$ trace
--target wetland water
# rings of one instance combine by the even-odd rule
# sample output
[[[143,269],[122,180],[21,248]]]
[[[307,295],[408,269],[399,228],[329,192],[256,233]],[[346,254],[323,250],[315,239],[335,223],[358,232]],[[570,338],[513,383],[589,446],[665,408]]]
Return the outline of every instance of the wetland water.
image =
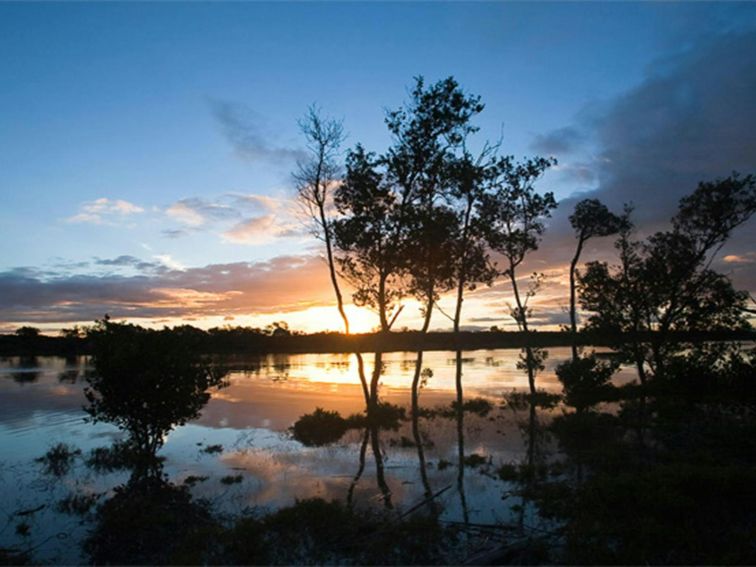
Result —
[[[503,465],[522,462],[533,445],[527,434],[528,410],[517,411],[504,402],[503,394],[527,389],[527,374],[516,366],[520,350],[466,351],[461,357],[465,401],[481,398],[490,401],[490,409],[465,411],[461,423],[450,409],[455,399],[456,352],[425,352],[423,359],[423,384],[418,397],[421,410],[440,410],[402,421],[396,429],[379,429],[369,436],[363,428],[350,429],[337,441],[321,446],[307,446],[294,439],[290,428],[302,416],[321,408],[348,416],[365,410],[355,354],[262,356],[222,358],[229,371],[226,388],[214,389],[199,418],[171,430],[158,454],[165,459],[163,472],[173,484],[189,484],[192,497],[206,499],[220,515],[264,514],[312,497],[347,502],[356,508],[381,508],[401,517],[423,503],[431,493],[440,521],[448,523],[492,524],[513,521],[513,501],[507,497],[508,485],[494,472]],[[130,477],[124,470],[97,470],[85,462],[92,451],[126,438],[123,433],[108,423],[89,423],[84,411],[86,376],[92,370],[87,358],[11,357],[0,364],[0,548],[32,551],[35,562],[73,563],[87,560],[79,545],[92,530],[92,510]],[[409,417],[417,353],[383,353],[379,400],[407,408]],[[38,459],[59,442],[82,452],[62,471],[52,475]],[[562,392],[553,367],[570,356],[569,348],[553,348],[538,379],[539,388],[553,393]],[[89,496],[90,507],[71,513],[71,495]],[[612,378],[616,386],[634,380],[633,371],[622,369]],[[363,353],[366,376],[373,375],[374,354]],[[546,421],[564,409],[539,410],[539,419]],[[519,522],[538,521],[527,517],[519,509]]]
[[[208,477],[192,486],[192,495],[209,499],[225,513],[273,510],[305,498],[348,499],[356,505],[385,507],[388,491],[391,507],[400,514],[423,500],[427,483],[433,492],[444,490],[436,499],[444,520],[489,523],[504,519],[510,514],[501,482],[486,470],[521,459],[524,449],[517,412],[502,408],[502,393],[528,388],[525,373],[517,368],[518,349],[463,352],[464,399],[485,398],[493,404],[487,415],[465,414],[463,434],[466,455],[481,455],[482,465],[468,467],[461,484],[465,500],[460,499],[457,467],[459,433],[456,420],[448,415],[418,419],[419,432],[423,439],[426,474],[420,475],[419,458],[410,421],[403,422],[397,430],[381,431],[377,444],[381,459],[363,449],[363,431],[349,430],[337,442],[318,447],[306,446],[293,439],[289,429],[299,417],[321,407],[345,416],[365,410],[355,355],[272,355],[261,357],[228,357],[223,360],[230,370],[227,387],[213,391],[199,418],[170,432],[160,453],[165,459],[165,472],[172,482]],[[68,493],[105,494],[128,477],[124,472],[98,473],[74,461],[71,470],[57,478],[46,475],[37,459],[60,442],[82,451],[82,455],[125,437],[112,424],[87,422],[83,409],[86,372],[92,371],[87,358],[14,357],[3,360],[0,367],[0,493],[4,524],[0,547],[32,546],[37,560],[69,563],[82,560],[77,543],[89,530],[85,519],[60,512],[58,504]],[[425,352],[423,362],[426,380],[419,397],[421,408],[448,408],[455,398],[455,352]],[[408,408],[417,353],[385,353],[379,391],[381,400]],[[551,349],[546,369],[539,377],[539,387],[551,391],[562,390],[552,371],[555,364],[569,357],[569,348]],[[374,354],[363,354],[367,376],[373,373]],[[16,528],[21,519],[29,528],[29,535],[18,534]],[[620,381],[632,379],[632,374],[622,371],[615,378]],[[364,462],[359,480],[353,482]]]

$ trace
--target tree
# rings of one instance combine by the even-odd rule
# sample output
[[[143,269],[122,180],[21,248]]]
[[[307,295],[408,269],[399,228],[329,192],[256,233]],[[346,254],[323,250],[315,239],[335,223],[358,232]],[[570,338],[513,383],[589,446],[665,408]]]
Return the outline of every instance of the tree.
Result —
[[[284,321],[276,321],[266,326],[265,331],[267,335],[275,337],[286,336],[290,336],[292,333],[290,329],[288,324]]]
[[[37,328],[29,326],[23,326],[15,330],[15,335],[22,338],[27,339],[37,338],[40,334],[40,330]]]
[[[164,436],[173,428],[197,417],[210,397],[208,389],[222,385],[224,373],[200,357],[196,343],[187,335],[177,335],[168,330],[154,331],[128,324],[116,323],[106,318],[97,322],[87,335],[92,340],[95,372],[87,378],[88,385],[84,393],[89,405],[85,409],[94,421],[107,421],[128,432],[133,448],[147,456],[154,455],[164,441]]]
[[[461,157],[452,164],[451,175],[453,182],[449,193],[457,216],[457,236],[454,252],[454,265],[456,281],[456,299],[454,316],[452,320],[454,333],[458,333],[460,329],[461,313],[465,290],[474,290],[478,283],[492,284],[497,273],[488,256],[485,238],[485,229],[481,217],[481,204],[489,186],[496,176],[495,159],[491,156],[498,147],[486,144],[476,160],[466,149]]]
[[[387,178],[399,196],[400,205],[398,211],[403,220],[402,227],[407,229],[403,239],[404,270],[408,278],[408,292],[419,300],[423,306],[424,321],[421,331],[427,333],[434,307],[441,293],[453,289],[456,278],[456,250],[459,239],[457,212],[450,205],[453,191],[457,186],[455,173],[461,173],[457,167],[464,154],[465,143],[469,135],[477,131],[471,120],[484,109],[479,96],[466,94],[452,76],[426,87],[422,77],[417,77],[408,103],[396,110],[389,112],[386,121],[394,141],[384,158]]]
[[[299,200],[314,223],[314,234],[325,242],[326,256],[331,282],[336,296],[338,309],[344,324],[345,332],[349,334],[349,323],[343,304],[343,299],[338,280],[333,250],[333,229],[328,210],[331,204],[331,189],[338,181],[341,171],[336,159],[341,143],[345,140],[342,123],[338,121],[322,117],[316,107],[312,106],[305,117],[299,123],[300,128],[306,139],[309,155],[307,160],[298,163],[298,169],[293,175]]]
[[[575,254],[570,264],[569,272],[570,290],[570,317],[572,336],[572,358],[576,360],[578,355],[576,342],[577,328],[576,297],[576,269],[585,242],[591,238],[608,236],[618,233],[626,222],[625,218],[614,214],[597,199],[585,199],[578,202],[575,207],[574,212],[569,218],[578,242]]]
[[[441,294],[453,289],[455,281],[455,246],[458,239],[456,232],[456,216],[449,207],[438,205],[429,208],[413,207],[408,214],[404,256],[404,268],[407,274],[407,291],[419,301],[422,306],[423,321],[421,332],[426,334],[430,325],[433,309]]]
[[[409,102],[387,113],[386,122],[393,142],[383,155],[367,152],[360,144],[348,153],[345,179],[335,194],[336,207],[342,216],[334,225],[338,247],[344,254],[339,260],[343,273],[357,290],[353,298],[357,304],[369,306],[378,312],[382,331],[388,332],[401,308],[398,303],[407,293],[416,297],[423,306],[423,333],[429,328],[433,308],[440,294],[453,288],[455,281],[455,247],[458,225],[456,213],[450,205],[454,163],[460,158],[467,135],[476,131],[470,120],[484,108],[478,97],[467,95],[451,77],[426,87],[422,77],[416,79]]]
[[[75,325],[70,328],[62,328],[59,332],[59,336],[64,339],[74,341],[78,339],[84,338],[86,335],[86,329],[78,326],[79,325]]]
[[[519,163],[510,156],[499,159],[497,166],[496,191],[484,195],[482,201],[482,220],[487,229],[486,237],[490,247],[504,256],[506,267],[501,273],[510,280],[516,305],[509,310],[520,331],[529,333],[528,319],[530,312],[527,303],[536,293],[542,278],[536,273],[524,295],[520,291],[517,279],[517,268],[521,265],[528,253],[538,249],[540,240],[545,230],[544,220],[557,205],[552,192],[540,194],[534,190],[534,183],[547,169],[557,162],[552,158],[531,158]],[[535,394],[535,373],[542,363],[543,355],[529,346],[525,350],[525,360],[531,393]]]
[[[384,175],[379,169],[380,159],[359,145],[347,153],[346,170],[343,180],[334,193],[335,206],[341,216],[333,222],[335,241],[342,254],[338,259],[343,275],[355,289],[353,299],[356,305],[369,307],[378,313],[382,332],[389,332],[397,313],[391,316],[397,302],[404,294],[401,278],[401,246],[396,237],[402,230],[396,195],[385,181]]]
[[[585,275],[580,277],[581,305],[592,313],[588,327],[618,333],[632,333],[630,357],[635,361],[642,382],[646,382],[646,366],[656,375],[663,374],[667,359],[685,347],[670,340],[673,332],[713,331],[747,327],[746,313],[747,293],[736,291],[728,277],[711,270],[711,263],[734,229],[746,222],[756,211],[756,179],[751,175],[743,177],[734,174],[728,178],[701,183],[691,195],[682,199],[677,214],[673,217],[671,230],[656,233],[643,242],[632,242],[629,229],[622,229],[617,245],[620,251],[620,265],[612,269],[604,262],[589,262]],[[655,331],[650,340],[643,341],[641,333]]]

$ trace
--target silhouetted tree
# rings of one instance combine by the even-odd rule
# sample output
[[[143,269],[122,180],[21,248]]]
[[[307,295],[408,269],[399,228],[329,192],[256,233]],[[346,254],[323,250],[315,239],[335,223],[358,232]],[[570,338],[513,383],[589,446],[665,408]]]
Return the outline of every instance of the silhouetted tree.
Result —
[[[335,224],[336,240],[344,255],[340,260],[343,273],[356,288],[355,302],[375,309],[378,313],[382,331],[388,331],[401,308],[396,305],[407,294],[414,296],[421,303],[424,317],[422,332],[429,328],[433,308],[441,293],[454,289],[459,273],[460,216],[455,208],[466,191],[471,194],[469,179],[463,179],[464,147],[467,136],[477,130],[470,120],[484,108],[478,97],[466,94],[452,77],[426,87],[422,78],[417,78],[408,103],[387,114],[386,121],[393,142],[384,155],[368,153],[360,144],[348,154],[345,181],[336,191],[336,207],[343,216]],[[469,229],[465,239],[466,250],[470,240]]]
[[[332,187],[339,182],[341,168],[336,159],[341,144],[345,138],[341,122],[321,116],[315,106],[309,108],[307,115],[298,123],[307,143],[309,154],[308,160],[299,162],[297,170],[293,175],[296,185],[298,198],[308,215],[314,222],[314,235],[324,241],[330,278],[336,296],[338,309],[344,324],[345,332],[349,334],[349,322],[344,308],[343,299],[337,275],[333,249],[333,230],[330,214]]]
[[[274,336],[290,336],[292,333],[290,329],[288,324],[284,321],[276,321],[266,326],[265,331],[267,335]]]
[[[501,273],[510,280],[516,305],[509,311],[521,331],[528,333],[529,299],[535,295],[542,279],[537,273],[523,296],[517,280],[517,269],[522,263],[528,253],[537,250],[542,235],[545,230],[544,219],[550,216],[557,204],[551,191],[541,195],[535,191],[533,184],[547,169],[557,162],[552,158],[531,158],[519,163],[510,156],[499,159],[497,166],[497,178],[495,191],[484,195],[482,201],[482,222],[487,228],[486,237],[490,247],[504,256],[506,267]],[[540,364],[541,355],[528,346],[525,353],[527,371],[531,393],[535,395],[535,374]]]
[[[492,284],[497,273],[488,256],[485,238],[485,228],[482,223],[480,207],[484,196],[491,182],[495,180],[496,173],[495,160],[492,156],[497,147],[486,145],[476,160],[465,150],[463,155],[452,164],[451,175],[453,182],[449,192],[457,218],[457,237],[454,248],[454,256],[456,287],[456,300],[453,320],[453,329],[455,333],[459,332],[465,290],[474,290],[478,283]]]
[[[343,254],[338,260],[343,274],[355,289],[353,299],[356,305],[369,307],[377,312],[382,332],[389,332],[397,313],[391,315],[404,293],[401,278],[401,245],[396,236],[403,232],[403,222],[398,210],[397,197],[379,169],[380,159],[359,145],[347,153],[346,172],[342,183],[335,191],[334,198],[336,207],[341,217],[333,222],[336,244]]]
[[[106,318],[97,322],[89,333],[93,346],[95,372],[87,377],[88,386],[84,389],[88,405],[85,409],[94,421],[108,421],[129,433],[131,445],[146,456],[154,455],[164,441],[164,436],[173,428],[197,417],[201,409],[210,398],[209,389],[222,384],[223,372],[200,358],[196,345],[189,337],[174,334],[168,330],[154,331],[127,324],[115,323]]]
[[[646,365],[656,374],[663,372],[665,361],[682,346],[670,344],[670,333],[680,331],[725,330],[747,327],[745,309],[748,293],[736,291],[727,277],[712,270],[710,266],[716,254],[728,239],[734,229],[748,220],[756,210],[756,179],[751,175],[743,177],[734,174],[726,179],[703,183],[689,196],[682,199],[678,213],[672,218],[672,230],[656,233],[643,242],[632,242],[629,228],[621,230],[617,246],[620,252],[620,265],[612,269],[604,262],[589,262],[585,275],[580,277],[581,303],[585,309],[592,312],[589,327],[614,332],[631,333],[635,338],[630,341],[631,355],[635,362],[642,382],[646,380]],[[637,334],[644,331],[657,331],[649,343],[640,341]]]
[[[455,252],[459,227],[455,212],[450,206],[452,190],[455,186],[455,167],[462,156],[467,137],[478,130],[470,121],[485,108],[478,96],[466,94],[453,77],[449,77],[426,87],[422,77],[417,77],[408,103],[388,113],[386,122],[394,140],[385,157],[386,177],[399,196],[401,204],[398,210],[406,229],[403,240],[404,266],[408,279],[408,292],[421,302],[424,318],[422,332],[428,331],[434,306],[440,294],[453,289],[455,281]]]
[[[572,335],[572,353],[573,359],[577,359],[578,354],[576,345],[577,325],[576,300],[576,269],[585,242],[591,238],[608,236],[619,233],[625,221],[622,217],[610,212],[606,206],[596,199],[584,199],[577,203],[573,213],[569,218],[577,239],[577,247],[569,268],[570,294],[570,319]]]
[[[15,330],[15,335],[22,338],[26,339],[35,338],[40,335],[40,330],[37,328],[29,326],[23,326]]]

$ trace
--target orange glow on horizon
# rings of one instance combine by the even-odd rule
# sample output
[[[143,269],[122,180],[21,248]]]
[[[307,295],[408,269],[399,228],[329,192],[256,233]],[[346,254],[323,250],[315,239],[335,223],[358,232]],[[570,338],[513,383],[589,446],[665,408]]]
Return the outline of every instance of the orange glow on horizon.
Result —
[[[292,329],[306,332],[335,331],[344,332],[344,323],[335,305],[331,306],[311,307],[304,310],[285,314],[284,318]],[[377,315],[368,309],[349,304],[345,308],[350,327],[350,334],[372,332],[379,324]]]

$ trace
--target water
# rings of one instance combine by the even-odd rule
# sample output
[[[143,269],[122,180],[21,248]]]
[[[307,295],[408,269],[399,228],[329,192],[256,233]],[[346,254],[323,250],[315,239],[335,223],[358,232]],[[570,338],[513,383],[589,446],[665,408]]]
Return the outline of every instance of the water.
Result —
[[[380,431],[378,457],[367,447],[363,472],[359,476],[363,431],[350,429],[338,442],[322,447],[306,447],[292,437],[290,427],[301,416],[319,407],[346,416],[365,410],[355,355],[272,355],[261,357],[228,357],[223,360],[231,368],[227,387],[215,391],[199,418],[170,432],[160,453],[165,459],[165,474],[178,485],[191,477],[208,477],[193,484],[192,496],[208,499],[220,514],[261,513],[294,504],[298,499],[317,497],[351,502],[357,507],[390,507],[398,515],[423,502],[428,488],[435,494],[443,522],[505,523],[512,514],[506,484],[493,473],[499,466],[523,460],[526,449],[523,427],[528,415],[502,406],[502,393],[527,389],[526,373],[516,368],[519,350],[470,351],[463,354],[464,399],[480,397],[492,402],[494,410],[487,415],[465,414],[462,435],[465,455],[481,455],[483,464],[464,468],[461,484],[457,466],[460,437],[455,418],[420,418],[418,427],[426,445],[422,456],[413,441],[411,422],[406,422],[396,431]],[[89,423],[83,410],[85,377],[91,368],[87,358],[17,357],[0,361],[0,548],[32,549],[35,561],[72,563],[84,560],[79,544],[91,528],[88,518],[59,512],[59,503],[72,493],[96,495],[100,502],[129,477],[125,472],[97,473],[76,458],[71,470],[60,478],[45,474],[36,459],[60,441],[81,450],[84,457],[94,448],[107,446],[125,437],[114,425]],[[455,398],[455,352],[425,352],[422,367],[433,370],[419,396],[422,408],[448,407]],[[384,353],[380,390],[381,400],[409,408],[416,353]],[[568,348],[553,348],[537,386],[552,393],[562,391],[552,369],[571,355]],[[634,379],[631,371],[623,368],[614,378],[616,385]],[[372,375],[373,354],[364,354],[366,376]],[[224,484],[220,479],[241,474],[241,483]],[[18,532],[19,523],[27,524],[28,534]],[[427,464],[424,477],[419,465],[422,457]],[[542,412],[541,419],[549,420],[549,412]]]

